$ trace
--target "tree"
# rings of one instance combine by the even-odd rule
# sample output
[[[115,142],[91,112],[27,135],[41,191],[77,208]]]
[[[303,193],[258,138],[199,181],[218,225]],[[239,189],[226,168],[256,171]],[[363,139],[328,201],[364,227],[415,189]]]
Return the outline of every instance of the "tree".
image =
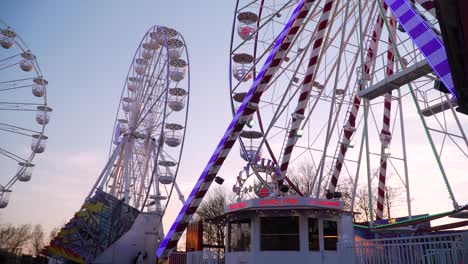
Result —
[[[288,173],[288,177],[293,184],[302,192],[304,196],[310,197],[315,195],[316,191],[316,177],[315,169],[312,164],[308,163],[302,163],[297,167],[293,167]],[[291,189],[289,192],[293,195],[297,195],[297,192]]]
[[[369,222],[370,220],[370,215],[368,193],[367,186],[361,185],[356,189],[356,194],[354,206],[354,211],[360,213],[354,215],[354,220],[358,222]],[[373,201],[377,200],[375,195],[374,194]],[[375,216],[375,211],[374,214]]]
[[[24,224],[17,227],[12,226],[10,223],[1,227],[0,228],[0,248],[5,250],[9,252],[13,252],[19,250],[21,250],[24,245],[31,239],[31,225],[27,224]]]
[[[366,222],[370,221],[370,214],[367,184],[354,187],[354,182],[348,178],[342,178],[336,189],[336,192],[340,192],[342,196],[341,200],[344,202],[344,210],[352,210],[360,214],[355,214],[355,221],[362,222]],[[288,174],[289,179],[294,183],[305,196],[315,197],[317,192],[318,184],[318,180],[315,174],[315,170],[312,164],[308,163],[303,163],[296,167],[291,168]],[[404,191],[403,189],[391,186],[387,183],[385,190],[385,205],[384,218],[391,218],[393,212],[402,203],[400,196]],[[372,208],[374,217],[376,216],[377,194],[374,186],[373,188]],[[318,192],[322,195],[325,189],[324,185],[328,180],[329,176],[323,178],[321,189],[323,189]],[[357,188],[354,203],[354,208],[352,205],[353,188]],[[377,169],[372,171],[375,179],[377,176],[379,171]],[[298,195],[293,189],[288,192],[293,195]],[[387,181],[391,178],[392,174],[387,176]]]
[[[62,228],[60,227],[55,227],[51,229],[49,233],[49,237],[48,240],[51,241],[58,235]]]
[[[354,211],[361,213],[356,215],[355,216],[355,221],[362,222],[369,222],[370,220],[369,200],[368,189],[367,185],[359,185],[356,194]],[[398,188],[386,185],[385,190],[384,213],[383,217],[389,219],[392,217],[392,213],[399,207],[402,202],[403,201],[399,198],[404,191]],[[372,198],[372,207],[374,219],[375,219],[377,212],[376,210],[377,206],[377,192],[373,189]]]
[[[42,254],[41,253],[44,247],[44,232],[42,226],[43,225],[38,224],[36,225],[35,225],[31,234],[31,239],[30,248],[31,252],[34,256],[38,256]]]
[[[228,200],[226,192],[220,187],[216,187],[208,195],[203,201],[200,205],[197,211],[198,218],[203,221],[203,226],[204,232],[203,239],[205,244],[220,246],[224,247],[225,233],[225,229],[222,223],[217,221],[213,221],[214,218],[223,214],[226,205]]]
[[[0,226],[0,249],[6,250],[7,249],[10,242],[13,238],[15,235],[15,226],[14,228],[11,224],[8,224]]]

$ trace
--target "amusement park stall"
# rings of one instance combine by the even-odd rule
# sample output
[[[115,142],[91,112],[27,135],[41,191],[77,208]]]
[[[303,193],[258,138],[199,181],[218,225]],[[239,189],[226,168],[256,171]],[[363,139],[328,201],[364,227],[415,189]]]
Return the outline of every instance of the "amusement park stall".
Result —
[[[227,234],[227,241],[225,259],[226,264],[244,263],[339,263],[338,252],[338,245],[352,243],[353,237],[353,230],[351,213],[343,211],[343,203],[339,201],[334,201],[295,196],[271,198],[260,198],[243,201],[226,206]]]

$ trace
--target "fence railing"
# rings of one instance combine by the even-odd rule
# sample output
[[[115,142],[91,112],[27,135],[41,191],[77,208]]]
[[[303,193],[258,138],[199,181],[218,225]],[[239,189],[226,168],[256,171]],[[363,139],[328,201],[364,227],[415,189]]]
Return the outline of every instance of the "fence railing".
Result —
[[[466,258],[467,250],[467,235],[462,233],[454,234],[432,235],[386,239],[378,239],[355,242],[353,246],[348,246],[340,245],[340,258],[348,263],[357,264],[398,264],[402,263],[423,264],[443,264],[441,263],[453,264],[468,263]]]
[[[224,252],[208,251],[204,250],[206,251],[201,251],[187,252],[187,264],[224,264]]]

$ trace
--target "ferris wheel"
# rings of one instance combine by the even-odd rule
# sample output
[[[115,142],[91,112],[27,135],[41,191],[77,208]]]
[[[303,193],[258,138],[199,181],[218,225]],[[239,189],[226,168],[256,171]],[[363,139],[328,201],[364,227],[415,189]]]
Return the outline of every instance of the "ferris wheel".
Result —
[[[49,123],[52,110],[47,103],[47,88],[48,82],[44,77],[34,54],[16,32],[0,19],[0,92],[1,96],[0,109],[0,135],[1,139],[0,148],[0,166],[3,170],[0,185],[0,208],[5,208],[8,204],[12,186],[18,181],[27,182],[31,180],[33,169],[35,167],[34,158],[45,151],[48,138],[45,134],[45,127]]]
[[[311,168],[309,176],[313,191],[304,195],[331,199],[339,195],[340,186],[346,185],[351,191],[351,211],[354,207],[357,185],[368,181],[370,198],[373,192],[377,197],[374,219],[384,219],[384,207],[387,187],[391,185],[403,189],[402,195],[408,216],[413,214],[411,201],[415,192],[410,192],[410,186],[414,186],[413,180],[421,181],[421,175],[440,185],[438,195],[455,209],[460,208],[450,181],[460,175],[453,163],[465,164],[468,159],[468,141],[462,124],[468,122],[466,116],[459,114],[456,99],[451,92],[450,84],[430,67],[435,61],[426,55],[427,47],[418,47],[411,32],[406,32],[405,25],[400,24],[384,1],[355,0],[351,1],[328,0],[324,1],[301,1],[302,7],[296,11],[303,24],[290,30],[286,38],[290,44],[277,62],[273,61],[267,71],[276,72],[268,80],[256,112],[251,114],[240,137],[241,157],[248,163],[239,173],[233,191],[240,196],[255,194],[262,197],[292,188],[299,194],[304,193],[289,178],[293,169],[305,164]],[[260,72],[282,31],[300,1],[252,1],[238,0],[235,11],[230,54],[230,95],[234,114],[243,101]],[[424,19],[424,25],[440,38],[433,2],[426,0],[412,1],[411,10]],[[421,153],[414,152],[418,147]]]
[[[136,51],[125,82],[116,116],[109,159],[88,198],[92,195],[95,189],[101,190],[121,200],[142,212],[148,212],[155,213],[162,218],[175,188],[181,203],[185,200],[176,181],[184,144],[187,120],[190,85],[190,74],[187,48],[181,34],[175,30],[167,27],[153,26],[145,34]]]

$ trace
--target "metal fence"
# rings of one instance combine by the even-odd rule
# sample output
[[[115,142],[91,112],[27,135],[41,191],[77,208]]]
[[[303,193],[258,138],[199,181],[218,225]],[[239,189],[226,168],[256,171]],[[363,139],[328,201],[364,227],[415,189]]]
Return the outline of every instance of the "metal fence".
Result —
[[[454,234],[432,235],[408,237],[385,239],[378,239],[355,242],[351,247],[341,246],[339,251],[341,260],[346,262],[341,263],[370,264],[405,264],[409,263],[414,264],[455,264],[468,263],[466,258],[467,252],[466,244],[467,242],[467,235],[462,233]]]
[[[210,251],[204,250],[206,251],[199,251],[187,252],[187,264],[224,264],[224,252]]]

